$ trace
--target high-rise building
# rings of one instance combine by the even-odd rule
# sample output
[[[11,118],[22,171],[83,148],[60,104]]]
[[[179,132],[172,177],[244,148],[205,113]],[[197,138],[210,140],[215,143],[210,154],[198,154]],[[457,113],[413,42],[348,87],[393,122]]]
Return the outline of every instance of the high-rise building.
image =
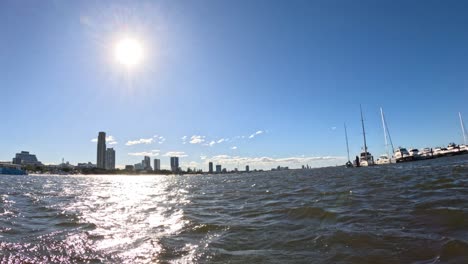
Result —
[[[161,170],[160,165],[160,159],[154,159],[154,169],[155,171],[159,171]]]
[[[134,165],[134,170],[137,171],[143,171],[145,169],[143,163],[138,163]]]
[[[13,164],[22,165],[27,165],[40,166],[43,164],[37,159],[36,155],[32,154],[31,154],[27,151],[21,151],[20,153],[16,153],[15,158],[13,158],[12,162]]]
[[[144,169],[145,170],[152,170],[151,164],[151,160],[149,156],[144,156],[144,160],[142,162]]]
[[[211,162],[209,162],[209,173],[213,173],[213,163]]]
[[[245,171],[248,172],[249,172],[250,168],[249,169],[249,165],[246,165]]]
[[[105,165],[107,170],[114,170],[115,168],[115,150],[112,148],[107,148],[106,153],[106,160]]]
[[[171,170],[173,172],[177,172],[179,169],[179,157],[172,157],[170,158]]]
[[[216,165],[216,173],[221,173],[222,171],[222,169],[221,165]]]
[[[105,162],[106,164],[106,133],[104,132],[99,132],[97,146],[97,168],[104,169],[106,169]]]

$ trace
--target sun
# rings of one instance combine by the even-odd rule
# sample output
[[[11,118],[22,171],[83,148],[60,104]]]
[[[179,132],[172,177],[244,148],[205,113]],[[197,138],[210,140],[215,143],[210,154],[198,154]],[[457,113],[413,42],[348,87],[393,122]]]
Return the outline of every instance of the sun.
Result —
[[[133,67],[141,63],[143,59],[144,53],[143,47],[141,43],[137,40],[132,38],[123,38],[116,42],[115,46],[114,51],[115,58],[117,62],[126,67]]]

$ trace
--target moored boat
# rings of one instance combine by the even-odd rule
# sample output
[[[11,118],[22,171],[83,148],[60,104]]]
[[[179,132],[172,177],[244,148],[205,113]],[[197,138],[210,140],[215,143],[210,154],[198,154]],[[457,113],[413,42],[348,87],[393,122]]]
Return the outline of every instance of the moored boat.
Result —
[[[401,147],[399,147],[395,150],[394,155],[396,162],[402,162],[409,161],[413,160],[413,158],[407,150],[408,149]]]
[[[382,154],[375,162],[376,165],[382,165],[389,164],[391,163],[391,159],[386,155],[388,154]]]
[[[436,147],[435,149],[434,147],[433,156],[435,157],[439,157],[446,156],[448,152],[447,148],[440,147]]]
[[[365,153],[364,151],[360,153],[360,155],[359,162],[360,166],[366,167],[367,166],[371,166],[375,165],[374,159],[370,152]]]
[[[410,156],[412,157],[412,160],[418,160],[420,159],[419,150],[415,148],[413,148],[408,151]]]
[[[363,150],[360,154],[359,159],[359,165],[364,167],[367,166],[371,166],[375,165],[373,157],[370,152],[368,152],[367,144],[366,140],[366,136],[364,124],[362,109],[361,105],[360,107],[361,121],[363,134],[364,146]]]
[[[383,130],[384,132],[384,137],[386,154],[382,154],[377,160],[375,163],[377,165],[381,165],[393,163],[396,163],[395,159],[389,154],[389,146],[388,141],[390,141],[390,144],[393,150],[393,145],[386,121],[383,110],[384,109],[380,108],[381,117]]]
[[[433,152],[432,148],[424,148],[423,150],[419,152],[419,157],[422,159],[426,159],[433,158]]]
[[[27,175],[26,171],[22,170],[20,165],[12,164],[0,164],[0,175]]]

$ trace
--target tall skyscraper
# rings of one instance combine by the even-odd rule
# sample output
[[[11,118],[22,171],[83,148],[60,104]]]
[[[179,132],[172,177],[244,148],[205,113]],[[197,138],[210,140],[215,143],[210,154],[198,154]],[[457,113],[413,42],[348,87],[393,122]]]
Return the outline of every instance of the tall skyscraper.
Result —
[[[171,170],[173,172],[177,172],[179,169],[179,157],[172,157],[170,158]]]
[[[222,166],[220,165],[216,165],[216,173],[221,173],[222,171]]]
[[[213,173],[213,163],[211,162],[209,162],[209,173]]]
[[[249,169],[249,165],[246,165],[246,167],[245,171],[248,172],[249,172],[250,168]]]
[[[154,159],[154,169],[155,171],[159,171],[161,170],[160,167],[160,159]]]
[[[142,162],[144,169],[145,170],[152,170],[151,165],[151,160],[149,156],[145,156],[143,161]]]
[[[107,170],[114,170],[115,168],[115,150],[112,148],[107,148],[106,153],[106,161],[105,165]]]
[[[106,133],[104,132],[99,132],[97,146],[97,168],[104,169],[106,169],[105,162],[106,164]]]

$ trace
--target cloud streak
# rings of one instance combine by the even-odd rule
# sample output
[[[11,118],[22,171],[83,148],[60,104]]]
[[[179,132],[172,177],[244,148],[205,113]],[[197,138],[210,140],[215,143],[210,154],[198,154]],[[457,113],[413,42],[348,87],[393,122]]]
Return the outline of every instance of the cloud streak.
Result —
[[[182,151],[170,151],[166,153],[162,156],[171,157],[185,157],[189,156],[184,152]]]
[[[157,142],[159,144],[163,144],[166,140],[166,138],[162,136],[154,135],[153,137],[156,143]]]
[[[251,139],[255,138],[255,137],[264,133],[264,131],[260,130],[257,131],[249,136],[248,138]]]
[[[115,138],[111,135],[107,136],[106,137],[106,144],[110,145],[114,145],[118,144],[118,143]],[[96,138],[94,138],[90,141],[93,142],[98,142],[98,139]]]
[[[142,144],[150,144],[154,142],[154,138],[148,138],[146,139],[142,138],[138,140],[129,141],[124,145],[129,146],[130,146]]]
[[[195,135],[194,135],[191,137],[190,144],[200,144],[204,142],[205,140],[205,136]]]
[[[159,150],[152,150],[148,152],[143,151],[145,152],[138,152],[128,153],[129,156],[142,156],[140,157],[147,156],[153,157],[155,156],[159,156],[160,152]]]

